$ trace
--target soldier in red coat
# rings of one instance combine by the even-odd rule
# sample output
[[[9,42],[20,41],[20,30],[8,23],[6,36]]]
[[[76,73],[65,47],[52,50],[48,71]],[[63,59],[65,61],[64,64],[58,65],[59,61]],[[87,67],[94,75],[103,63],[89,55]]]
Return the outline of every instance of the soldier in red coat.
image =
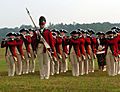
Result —
[[[118,60],[119,61],[115,62],[115,75],[120,74],[120,28],[115,26],[116,27],[112,27],[111,30],[116,32],[116,34],[114,34],[115,41],[119,42],[118,43],[117,46],[118,44],[118,51],[117,49],[118,53]]]
[[[85,30],[80,30],[80,31],[82,34],[80,38],[82,40],[81,44],[82,44],[80,47],[80,48],[82,55],[82,61],[84,61],[84,65],[83,63],[84,67],[83,65],[84,69],[83,74],[86,73],[84,74],[88,74],[88,65],[89,67],[88,63],[91,58],[90,56],[91,50],[91,45],[90,47],[91,42],[89,36],[87,36],[87,31]],[[83,45],[84,45],[84,46],[83,47]]]
[[[113,76],[117,75],[116,70],[116,62],[118,62],[118,42],[117,37],[114,37],[114,34],[116,34],[116,32],[112,30],[110,30],[106,32],[107,37],[105,49],[106,53],[105,51],[106,55],[106,59],[107,67],[107,71],[109,76]]]
[[[95,65],[94,67],[95,63],[94,65],[94,59],[96,59],[96,43],[97,41],[95,37],[94,36],[95,32],[91,29],[86,30],[88,31],[88,34],[90,38],[91,44],[91,50],[92,50],[91,54],[91,58],[89,62],[89,70],[90,72],[94,72]]]
[[[31,37],[31,43],[32,49],[34,53],[34,58],[38,57],[37,56],[36,54],[38,53],[36,53],[37,49],[37,44],[36,39],[37,41],[37,35],[35,30],[31,28],[30,30],[29,28],[29,32]]]
[[[13,32],[9,33],[5,36],[9,38],[6,38],[2,41],[1,46],[1,48],[7,47],[6,48],[5,58],[8,65],[8,76],[14,76],[15,72],[16,69],[16,74],[18,72],[17,63],[18,60],[17,55],[16,47],[17,43],[16,45],[15,35],[17,35]]]
[[[23,51],[25,58],[23,61],[23,74],[28,74],[29,72],[29,64],[30,60],[29,60],[31,56],[30,52],[31,46],[31,38],[28,34],[28,30],[23,28],[23,30],[22,28],[19,32],[22,34],[21,38],[23,41],[23,47],[22,45]]]
[[[26,60],[25,59],[23,50],[22,46],[23,48],[23,41],[21,37],[21,34],[20,33],[16,33],[16,40],[17,46],[16,46],[18,51],[17,55],[18,59],[18,68],[19,70],[18,71],[20,76],[22,72],[22,61]]]
[[[57,53],[58,61],[60,61],[56,64],[56,67],[57,67],[57,72],[56,73],[59,74],[59,70],[60,70],[61,73],[63,72],[63,57],[62,57],[63,56],[63,48],[62,48],[62,37],[60,36],[60,32],[58,30],[56,32],[57,35],[56,35],[56,53]],[[60,69],[58,70],[58,69]]]
[[[118,43],[118,74],[120,74],[120,28],[117,27],[116,30],[118,31],[117,35]]]
[[[70,33],[72,37],[70,39],[70,47],[69,48],[70,60],[72,67],[72,75],[75,76],[79,76],[79,63],[81,60],[81,55],[79,46],[80,46],[79,32],[75,30],[76,31],[73,31]]]
[[[91,41],[90,36],[89,36],[87,31],[85,30],[83,34],[83,36],[85,39],[85,44],[86,58],[86,74],[88,74],[88,70],[90,72],[92,72],[92,66],[90,66],[94,64],[92,64],[93,62],[92,61],[93,55],[92,54]]]
[[[50,73],[50,64],[51,54],[54,55],[55,50],[54,49],[54,45],[53,38],[52,34],[50,30],[45,28],[46,20],[44,16],[42,16],[39,18],[39,22],[40,30],[37,31],[37,35],[38,35],[40,39],[39,38],[37,42],[38,42],[37,50],[38,60],[40,64],[40,75],[41,79],[49,79]],[[47,48],[46,46],[47,44]]]
[[[66,35],[67,31],[65,29],[61,29],[60,32],[60,34],[62,38],[62,50],[63,54],[62,55],[62,59],[61,68],[63,72],[69,71],[68,70],[68,47],[69,41]]]
[[[31,41],[30,48],[31,46],[30,51],[31,56],[30,61],[30,72],[34,73],[35,71],[35,59],[37,55],[35,54],[37,54],[36,51],[37,47],[36,49],[36,43],[37,45],[36,40],[36,34],[34,30],[33,29],[29,29],[29,33],[31,38]]]
[[[51,31],[52,33],[54,46],[54,55],[53,53],[52,58],[50,62],[50,75],[55,75],[53,74],[57,73],[58,70],[59,72],[59,67],[57,67],[58,62],[59,64],[56,52],[56,47],[55,49],[56,43],[56,30],[58,29],[52,29]]]
[[[85,44],[85,38],[83,36],[84,32],[85,33],[83,29],[78,29],[79,33],[80,44],[79,49],[80,47],[81,56],[80,69],[80,75],[88,74],[88,72],[86,68],[88,67],[85,65],[87,65],[86,61],[86,57]]]

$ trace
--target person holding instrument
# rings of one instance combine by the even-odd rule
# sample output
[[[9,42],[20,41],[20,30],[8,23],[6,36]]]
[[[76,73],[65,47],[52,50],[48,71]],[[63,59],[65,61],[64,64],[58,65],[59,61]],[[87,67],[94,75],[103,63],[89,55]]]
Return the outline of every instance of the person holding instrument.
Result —
[[[36,39],[34,33],[35,35],[34,31],[35,32],[33,29],[29,29],[29,33],[31,38],[30,51],[31,56],[30,61],[30,72],[34,73],[35,71],[35,65],[36,51],[36,46],[35,48],[36,44],[36,40],[35,42]],[[34,45],[35,45],[35,46],[34,47]]]
[[[65,29],[61,29],[60,32],[60,33],[62,40],[62,50],[63,48],[62,52],[63,54],[62,55],[62,59],[61,68],[63,72],[69,71],[68,70],[68,61],[67,63],[68,59],[68,48],[67,47],[69,43],[69,41],[66,35],[67,31]]]
[[[17,71],[17,67],[16,68],[17,64],[17,60],[18,61],[16,47],[17,43],[16,45],[15,35],[17,35],[13,32],[11,32],[9,33],[5,36],[9,38],[5,38],[1,43],[1,48],[2,48],[6,47],[5,58],[8,65],[8,76],[14,76],[15,75],[15,68]],[[17,72],[16,70],[16,74]]]
[[[23,50],[22,46],[23,48],[23,41],[21,37],[22,36],[19,32],[17,33],[16,34],[16,39],[17,47],[18,53],[17,51],[18,63],[18,75],[21,75],[22,73],[22,61],[26,60],[25,59]]]
[[[29,30],[22,28],[24,29],[22,29],[19,31],[22,35],[23,45],[22,49],[23,47],[23,51],[25,58],[23,62],[23,74],[28,74],[29,70],[29,58],[31,57],[30,50],[31,37],[30,37],[27,35],[28,31]]]
[[[72,64],[72,74],[73,76],[77,76],[78,78],[79,74],[79,62],[81,62],[81,55],[79,47],[80,45],[79,32],[76,30],[73,31],[69,34],[71,34],[70,43],[69,51],[71,66]]]
[[[97,37],[97,47],[96,45],[97,50],[96,54],[98,63],[99,70],[106,71],[106,67],[105,54],[105,43],[106,45],[105,41],[106,43],[105,33],[100,31],[101,32],[98,32],[96,33]]]

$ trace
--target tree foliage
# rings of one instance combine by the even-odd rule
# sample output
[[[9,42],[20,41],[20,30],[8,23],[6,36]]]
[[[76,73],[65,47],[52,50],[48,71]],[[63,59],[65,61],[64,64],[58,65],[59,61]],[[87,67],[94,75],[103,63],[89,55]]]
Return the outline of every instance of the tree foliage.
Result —
[[[85,29],[91,28],[92,29],[96,31],[94,32],[103,31],[104,32],[110,29],[111,27],[116,26],[120,27],[120,23],[111,23],[107,22],[99,23],[100,22],[96,23],[86,24],[81,24],[73,22],[72,24],[63,24],[65,23],[55,24],[49,23],[48,28],[51,29],[55,28],[59,30],[61,29],[65,29],[69,32],[76,29],[80,28]],[[30,25],[21,25],[20,27],[10,28],[1,28],[0,31],[0,41],[2,37],[3,38],[4,38],[6,34],[6,33],[10,32],[14,31],[12,32],[17,32],[21,29],[23,28],[27,28],[28,29],[33,27]]]

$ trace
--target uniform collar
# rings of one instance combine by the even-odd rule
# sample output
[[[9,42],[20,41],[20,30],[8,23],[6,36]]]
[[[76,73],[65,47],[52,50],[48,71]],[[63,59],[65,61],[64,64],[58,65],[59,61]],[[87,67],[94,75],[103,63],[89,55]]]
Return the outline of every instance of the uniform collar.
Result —
[[[42,28],[41,30],[40,28],[40,33],[42,33],[43,35],[43,33],[45,29],[46,28]]]

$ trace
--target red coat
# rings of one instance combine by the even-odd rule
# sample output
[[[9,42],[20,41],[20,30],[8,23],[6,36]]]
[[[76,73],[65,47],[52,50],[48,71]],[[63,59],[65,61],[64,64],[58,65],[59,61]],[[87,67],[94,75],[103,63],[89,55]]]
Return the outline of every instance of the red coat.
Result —
[[[68,54],[68,47],[67,49],[68,43],[68,39],[65,37],[67,36],[63,37],[62,43],[63,51],[64,52],[67,54]]]
[[[56,45],[56,38],[53,37],[53,41],[55,47]]]
[[[117,36],[118,42],[118,54],[120,54],[120,35]]]
[[[17,57],[16,48],[17,45],[16,40],[12,40],[14,41],[8,41],[6,44],[9,48],[13,56]]]
[[[80,39],[80,48],[81,54],[85,55],[85,39],[86,38],[82,37]]]
[[[61,37],[57,37],[56,40],[56,52],[60,54],[61,56],[62,54],[62,52],[60,46],[62,46],[62,38]]]
[[[23,47],[23,41],[24,40],[20,39],[16,41],[17,43],[17,48],[19,52],[22,56],[24,55],[22,45]]]
[[[114,56],[118,56],[118,38],[116,37],[112,39],[107,39],[106,41],[105,50],[106,52],[104,53],[108,54],[107,53],[108,46],[112,48],[110,48],[112,52],[112,53]]]
[[[53,37],[51,31],[48,29],[44,29],[43,33],[42,34],[44,38],[51,48],[52,52],[54,52],[54,46]],[[46,52],[46,48],[44,46],[44,52]]]
[[[91,37],[91,45],[92,51],[95,55],[96,54],[96,50],[97,40],[95,37]]]
[[[32,42],[31,37],[32,36],[28,35],[24,37],[26,38],[24,40],[27,51],[28,52],[30,53],[31,45],[31,40]]]
[[[76,55],[80,57],[80,54],[81,56],[79,45],[80,47],[80,39],[79,38],[77,39],[71,38],[70,41],[70,46],[69,50],[70,48],[69,53],[71,51],[72,45],[75,51]]]
[[[33,51],[36,51],[37,47],[37,35],[34,31],[32,38],[31,36],[31,43]]]
[[[90,55],[91,54],[91,50],[90,45],[91,47],[91,42],[90,37],[86,37],[85,40],[85,47],[86,53]]]

